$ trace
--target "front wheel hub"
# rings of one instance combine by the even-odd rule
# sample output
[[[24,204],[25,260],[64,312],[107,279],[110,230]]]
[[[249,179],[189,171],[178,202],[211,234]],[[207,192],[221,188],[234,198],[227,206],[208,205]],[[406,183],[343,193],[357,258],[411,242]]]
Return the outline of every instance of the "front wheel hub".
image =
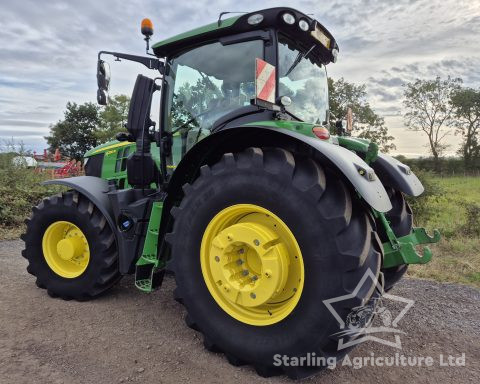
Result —
[[[239,204],[224,209],[214,217],[206,229],[201,245],[201,260],[202,272],[208,289],[221,308],[238,320],[251,325],[268,325],[280,321],[292,311],[298,302],[303,287],[304,269],[300,250],[295,238],[285,223],[270,211],[258,206],[247,204]]]
[[[45,260],[51,270],[61,277],[68,278],[76,278],[84,273],[89,263],[90,257],[90,251],[88,242],[86,237],[79,227],[72,223],[67,221],[58,221],[51,224],[46,230],[42,239],[42,249]]]

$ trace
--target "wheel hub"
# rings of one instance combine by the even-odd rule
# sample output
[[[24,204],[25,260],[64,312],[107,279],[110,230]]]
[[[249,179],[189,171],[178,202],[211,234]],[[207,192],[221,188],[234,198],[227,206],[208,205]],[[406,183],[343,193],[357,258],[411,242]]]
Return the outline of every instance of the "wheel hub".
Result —
[[[71,260],[78,257],[81,257],[84,251],[84,245],[82,239],[78,237],[74,237],[72,238],[68,238],[60,240],[57,244],[57,251],[60,258],[66,261]]]
[[[252,223],[238,223],[223,230],[214,238],[210,248],[210,254],[216,254],[210,261],[210,267],[216,283],[224,297],[231,302],[248,307],[256,307],[271,300],[283,290],[288,274],[288,257],[287,250],[275,232],[260,224]]]
[[[288,315],[298,303],[303,285],[304,268],[300,250],[294,236],[282,220],[269,211],[259,206],[247,204],[239,204],[224,209],[215,216],[208,226],[202,239],[201,252],[202,273],[208,288],[218,305],[234,318],[248,324],[257,325],[268,325],[279,321]]]
[[[74,278],[80,276],[86,269],[88,265],[90,257],[89,245],[85,235],[77,226],[70,222],[64,221],[58,221],[51,224],[45,231],[42,241],[42,247],[44,258],[51,270],[61,277],[70,278]]]

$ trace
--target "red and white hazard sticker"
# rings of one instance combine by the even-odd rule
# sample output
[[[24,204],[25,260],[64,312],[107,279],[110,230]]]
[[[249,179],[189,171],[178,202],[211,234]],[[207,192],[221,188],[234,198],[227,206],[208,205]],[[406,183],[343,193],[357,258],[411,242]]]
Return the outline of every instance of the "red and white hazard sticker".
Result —
[[[256,93],[256,98],[271,103],[275,102],[276,73],[275,67],[263,60],[256,58],[256,75],[255,79]]]

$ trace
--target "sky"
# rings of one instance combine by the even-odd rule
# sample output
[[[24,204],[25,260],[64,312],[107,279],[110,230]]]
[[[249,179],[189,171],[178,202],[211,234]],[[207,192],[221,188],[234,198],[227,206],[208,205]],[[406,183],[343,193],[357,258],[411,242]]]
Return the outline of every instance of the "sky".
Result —
[[[329,75],[335,79],[343,77],[348,81],[367,85],[368,98],[375,111],[385,118],[390,134],[394,136],[397,149],[394,153],[413,157],[427,155],[426,140],[422,133],[406,130],[402,113],[403,85],[416,79],[433,79],[437,76],[461,77],[466,86],[480,88],[480,0],[380,0],[324,1],[320,0],[268,1],[199,0],[176,2],[161,0],[133,0],[125,1],[101,0],[63,1],[43,0],[1,0],[0,5],[1,25],[0,34],[0,149],[11,139],[25,144],[25,148],[42,152],[47,145],[43,137],[49,133],[49,126],[62,118],[66,103],[70,101],[81,103],[96,100],[96,63],[98,50],[109,50],[143,55],[145,47],[139,28],[140,21],[145,17],[151,18],[155,26],[154,42],[216,20],[221,11],[250,11],[283,5],[293,7],[305,13],[314,15],[335,37],[340,48],[339,61],[327,67]],[[111,94],[131,94],[137,73],[149,74],[138,64],[126,62],[112,62]],[[452,134],[447,138],[452,144],[447,154],[455,154],[460,138]]]

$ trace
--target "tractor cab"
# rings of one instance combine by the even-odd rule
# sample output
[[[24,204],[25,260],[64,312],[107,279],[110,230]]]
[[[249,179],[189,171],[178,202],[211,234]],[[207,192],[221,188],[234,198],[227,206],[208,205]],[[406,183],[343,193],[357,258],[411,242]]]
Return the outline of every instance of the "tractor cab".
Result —
[[[172,165],[176,166],[186,152],[200,140],[211,133],[224,128],[255,122],[282,120],[304,122],[326,126],[328,122],[328,90],[325,65],[337,59],[338,47],[332,36],[319,22],[300,12],[287,8],[275,8],[223,19],[223,13],[216,22],[159,42],[153,45],[153,51],[159,57],[165,57],[165,84],[164,110],[162,126],[173,135],[173,152]]]
[[[270,125],[274,122],[293,122],[310,136],[314,136],[313,125],[320,126],[325,131],[329,131],[328,88],[325,66],[337,58],[338,46],[333,37],[320,23],[303,13],[289,8],[273,8],[224,19],[224,12],[216,22],[161,41],[151,46],[157,59],[109,52],[99,52],[99,104],[107,103],[108,83],[101,74],[110,72],[101,58],[102,54],[113,54],[116,58],[137,61],[160,72],[161,80],[157,83],[161,93],[161,100],[158,135],[150,140],[163,148],[164,165],[157,164],[159,169],[164,169],[164,178],[168,177],[188,151],[205,137],[219,130],[260,122]],[[142,31],[148,44],[154,30],[147,18],[142,25]],[[129,136],[123,136],[119,138],[134,140],[137,135],[131,132]],[[134,92],[132,102],[137,99]],[[140,93],[145,91],[136,87]]]

